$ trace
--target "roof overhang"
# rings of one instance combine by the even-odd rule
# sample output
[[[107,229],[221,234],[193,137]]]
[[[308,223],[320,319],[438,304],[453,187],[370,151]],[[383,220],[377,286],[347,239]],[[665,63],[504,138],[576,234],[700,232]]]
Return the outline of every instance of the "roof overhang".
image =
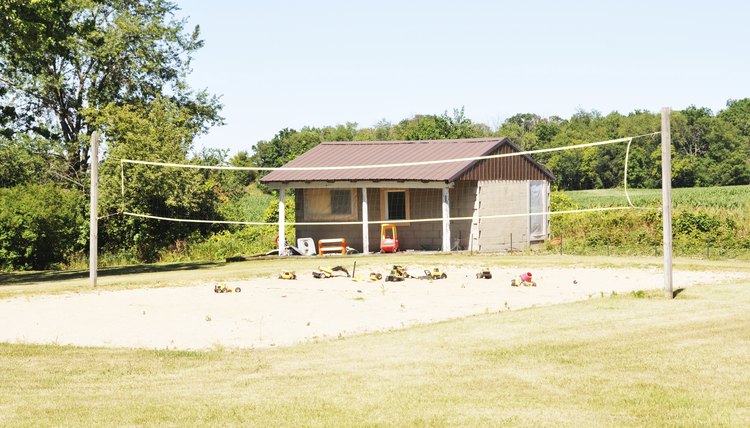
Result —
[[[333,188],[440,188],[438,189],[454,187],[455,183],[446,181],[426,181],[404,180],[378,180],[374,181],[368,180],[333,180],[331,181],[304,181],[272,182],[266,183],[269,188],[276,189]]]

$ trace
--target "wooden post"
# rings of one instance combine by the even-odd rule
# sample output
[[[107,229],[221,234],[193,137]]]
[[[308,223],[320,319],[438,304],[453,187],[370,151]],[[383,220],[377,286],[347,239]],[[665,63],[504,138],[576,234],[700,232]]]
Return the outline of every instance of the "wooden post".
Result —
[[[279,220],[278,243],[277,242],[278,250],[278,256],[286,256],[285,221],[285,188],[279,188]]]
[[[369,254],[369,225],[367,193],[367,188],[361,188],[362,196],[362,225],[363,243],[363,247],[362,254]]]
[[[442,190],[442,252],[451,252],[450,239],[450,221],[449,188],[445,186]]]
[[[663,230],[663,241],[664,289],[664,295],[670,299],[674,298],[673,288],[672,267],[672,208],[671,185],[671,126],[670,122],[671,114],[671,108],[665,106],[661,111],[662,175],[662,208]]]
[[[481,184],[477,182],[473,207],[473,211],[471,225],[471,229],[469,243],[470,254],[473,254],[474,250],[478,251],[480,250],[479,243],[479,212],[480,204]]]
[[[91,287],[96,287],[97,283],[98,257],[98,168],[99,158],[98,154],[99,146],[99,137],[98,132],[94,132],[91,137],[90,147],[91,151],[90,166],[91,181],[90,186],[90,240],[89,259],[90,281]]]

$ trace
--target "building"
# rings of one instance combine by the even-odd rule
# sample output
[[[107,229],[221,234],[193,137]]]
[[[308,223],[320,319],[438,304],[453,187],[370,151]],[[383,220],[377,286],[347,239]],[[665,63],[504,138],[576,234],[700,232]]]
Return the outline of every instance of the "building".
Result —
[[[395,223],[398,228],[399,247],[403,250],[443,250],[498,251],[542,242],[549,237],[549,201],[550,183],[554,178],[550,171],[527,155],[511,155],[521,151],[506,138],[479,138],[475,139],[365,142],[323,142],[260,180],[269,187],[280,190],[295,189],[295,228],[297,237],[314,239],[345,238],[348,246],[365,253],[380,251],[380,228],[382,223]]]

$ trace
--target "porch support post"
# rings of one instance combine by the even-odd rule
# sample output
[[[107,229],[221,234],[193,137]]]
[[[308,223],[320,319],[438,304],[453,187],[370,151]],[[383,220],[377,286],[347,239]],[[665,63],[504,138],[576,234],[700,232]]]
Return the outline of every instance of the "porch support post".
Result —
[[[450,211],[449,190],[448,186],[442,189],[442,252],[448,252],[451,250],[450,245]]]
[[[285,233],[285,188],[279,188],[279,212],[278,235],[278,252],[279,256],[286,256]]]
[[[367,187],[361,187],[362,197],[362,239],[363,245],[362,254],[369,254],[369,229],[368,220],[369,222],[368,214]]]

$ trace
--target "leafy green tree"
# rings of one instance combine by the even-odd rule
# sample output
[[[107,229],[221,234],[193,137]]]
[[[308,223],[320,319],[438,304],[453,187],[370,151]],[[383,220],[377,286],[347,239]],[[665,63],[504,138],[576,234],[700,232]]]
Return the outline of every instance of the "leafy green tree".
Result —
[[[307,130],[314,132],[320,132],[320,141],[354,141],[357,134],[357,122],[347,122],[344,124],[340,124],[334,127],[326,127],[319,129],[303,128],[303,133]]]
[[[519,113],[506,119],[505,124],[513,124],[518,126],[524,132],[534,132],[537,126],[545,120],[537,114],[529,113]]]
[[[679,154],[692,157],[696,157],[703,156],[708,149],[708,143],[706,137],[710,130],[713,120],[711,110],[705,107],[701,108],[690,106],[684,110],[673,113],[672,139],[673,145]]]
[[[464,107],[460,109],[454,109],[452,117],[448,115],[447,111],[440,116],[434,115],[417,115],[412,118],[403,120],[392,129],[392,135],[394,140],[422,140],[472,138],[490,135],[489,127],[482,125],[477,125],[464,116]]]
[[[131,251],[140,260],[155,261],[160,250],[192,235],[206,236],[212,229],[210,225],[191,223],[178,223],[118,215],[124,211],[174,218],[220,219],[218,203],[220,199],[216,192],[220,185],[215,175],[196,169],[170,168],[132,164],[121,165],[119,160],[124,158],[175,163],[187,163],[194,136],[203,131],[192,109],[180,105],[168,98],[158,98],[142,106],[133,104],[122,106],[111,104],[91,115],[92,123],[105,133],[106,156],[101,168],[100,201],[102,216],[100,238],[102,248],[109,251]],[[207,156],[225,156],[223,151],[203,153]],[[198,156],[193,162],[201,163]],[[206,161],[213,164],[215,158]]]
[[[513,121],[506,121],[496,133],[499,137],[505,137],[511,140],[516,145],[523,150],[532,150],[537,148],[539,141],[537,135],[531,131],[527,131],[524,126]]]
[[[441,138],[444,127],[441,123],[441,119],[437,116],[433,115],[416,115],[412,118],[403,120],[393,128],[393,135],[395,140],[422,140],[437,139]]]
[[[393,126],[390,122],[385,119],[379,120],[374,127],[374,132],[375,136],[374,140],[379,141],[389,141],[394,139],[392,134],[393,132]]]
[[[230,165],[236,167],[253,167],[252,157],[248,153],[247,151],[240,151],[230,159]],[[234,179],[242,186],[248,186],[254,182],[257,174],[257,171],[249,170],[241,173],[240,172],[233,174]]]
[[[732,100],[727,101],[727,108],[721,111],[718,115],[719,118],[730,123],[735,126],[744,137],[750,138],[750,98],[744,98],[746,99]]]
[[[11,99],[16,130],[32,130],[45,137],[61,143],[57,153],[66,160],[64,173],[71,180],[82,182],[87,169],[90,136],[94,130],[90,125],[90,112],[113,103],[149,102],[166,93],[179,105],[193,110],[203,127],[219,122],[217,101],[204,92],[192,93],[185,82],[192,54],[202,46],[197,26],[190,32],[185,32],[185,20],[174,20],[175,3],[164,0],[5,0],[0,5],[0,99],[7,107]]]
[[[490,135],[490,129],[485,125],[475,124],[469,119],[465,117],[464,106],[459,109],[453,109],[453,115],[449,116],[446,110],[439,118],[438,124],[441,129],[441,138],[454,139],[475,138]]]
[[[10,138],[0,137],[0,188],[6,188],[26,184],[41,184],[50,181],[51,176],[48,171],[56,169],[50,167],[56,160],[48,154],[46,141],[36,138],[32,138],[26,135],[20,135]]]
[[[81,213],[80,207],[85,205],[82,194],[73,190],[56,187],[51,183],[19,185],[12,188],[0,188],[0,270],[25,269],[43,270],[65,263],[70,255],[85,245],[88,229]]]

